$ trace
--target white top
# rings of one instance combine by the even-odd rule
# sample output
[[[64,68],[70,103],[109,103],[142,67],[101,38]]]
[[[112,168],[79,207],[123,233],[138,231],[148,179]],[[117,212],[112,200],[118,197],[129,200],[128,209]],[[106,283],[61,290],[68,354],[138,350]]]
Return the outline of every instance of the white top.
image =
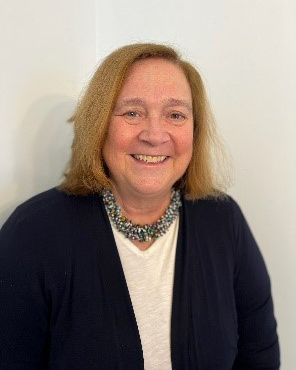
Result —
[[[142,251],[128,239],[111,224],[124,272],[136,319],[142,344],[145,370],[172,370],[171,360],[170,341],[171,315],[175,259],[179,221],[178,216],[164,236],[159,237],[147,250]]]

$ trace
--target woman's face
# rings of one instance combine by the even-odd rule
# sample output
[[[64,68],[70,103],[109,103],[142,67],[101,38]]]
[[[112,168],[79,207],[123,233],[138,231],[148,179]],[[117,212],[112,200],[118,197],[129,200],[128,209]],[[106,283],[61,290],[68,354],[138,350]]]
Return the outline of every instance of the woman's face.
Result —
[[[166,196],[175,182],[184,174],[192,156],[193,128],[192,100],[190,87],[181,68],[169,61],[162,59],[146,59],[134,63],[127,76],[118,97],[111,119],[105,144],[103,148],[103,158],[109,170],[109,175],[113,182],[116,190],[121,194],[143,196],[153,195]]]

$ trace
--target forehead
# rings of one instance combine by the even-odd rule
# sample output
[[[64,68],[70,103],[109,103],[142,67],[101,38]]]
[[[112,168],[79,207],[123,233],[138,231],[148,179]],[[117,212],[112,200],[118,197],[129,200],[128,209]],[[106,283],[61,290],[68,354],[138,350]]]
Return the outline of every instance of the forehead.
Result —
[[[132,64],[125,78],[118,98],[122,97],[122,95],[137,93],[140,94],[149,94],[149,93],[169,95],[174,98],[187,98],[191,99],[191,90],[186,77],[181,67],[175,63],[161,58],[150,58],[146,59],[140,60]]]

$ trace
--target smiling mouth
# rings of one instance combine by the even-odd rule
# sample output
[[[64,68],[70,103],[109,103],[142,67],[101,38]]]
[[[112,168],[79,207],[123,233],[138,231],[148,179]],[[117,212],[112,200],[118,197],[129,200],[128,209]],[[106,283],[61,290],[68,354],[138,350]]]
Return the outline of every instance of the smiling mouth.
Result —
[[[142,161],[148,163],[160,163],[162,162],[167,158],[169,157],[161,155],[159,156],[144,155],[140,154],[133,154],[132,157],[140,161]]]

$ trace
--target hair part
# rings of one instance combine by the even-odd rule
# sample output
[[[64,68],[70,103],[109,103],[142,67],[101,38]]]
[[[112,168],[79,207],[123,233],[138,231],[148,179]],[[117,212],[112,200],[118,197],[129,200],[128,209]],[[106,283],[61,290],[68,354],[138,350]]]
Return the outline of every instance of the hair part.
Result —
[[[203,83],[198,71],[188,62],[181,59],[180,55],[172,48],[165,45],[150,43],[139,43],[121,47],[106,57],[95,72],[78,104],[75,112],[69,121],[74,123],[74,136],[71,156],[64,174],[64,179],[59,188],[69,194],[83,195],[98,193],[104,188],[111,189],[112,183],[108,176],[108,172],[102,156],[102,151],[107,134],[110,120],[116,101],[127,74],[132,64],[142,59],[155,58],[162,58],[180,66],[184,73],[190,86],[192,97],[194,126],[193,141],[193,156],[185,173],[174,186],[182,191],[188,199],[196,199],[208,197],[223,197],[230,183],[229,168],[226,153],[217,132],[213,118],[210,111]]]

